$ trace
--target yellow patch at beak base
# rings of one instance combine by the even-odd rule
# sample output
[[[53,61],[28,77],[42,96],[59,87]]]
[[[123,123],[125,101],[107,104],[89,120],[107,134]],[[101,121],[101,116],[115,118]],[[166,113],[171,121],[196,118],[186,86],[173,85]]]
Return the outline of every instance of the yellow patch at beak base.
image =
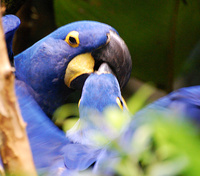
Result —
[[[92,53],[84,53],[86,54],[81,54],[72,59],[69,63],[67,67],[65,72],[65,76],[64,80],[66,85],[67,85],[69,88],[72,81],[79,76],[83,74],[88,74],[94,72],[94,69],[95,61],[91,54]]]

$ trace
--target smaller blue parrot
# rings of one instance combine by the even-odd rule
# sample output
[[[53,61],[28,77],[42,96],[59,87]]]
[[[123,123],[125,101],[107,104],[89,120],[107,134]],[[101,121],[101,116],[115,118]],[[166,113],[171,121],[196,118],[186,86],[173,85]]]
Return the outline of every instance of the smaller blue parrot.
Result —
[[[83,87],[82,94],[81,98],[79,102],[79,110],[80,118],[76,125],[72,129],[67,132],[67,137],[73,141],[79,143],[89,145],[94,145],[94,141],[90,138],[95,137],[95,133],[101,125],[99,127],[94,123],[93,119],[102,122],[104,116],[103,114],[106,108],[111,107],[118,107],[127,112],[127,108],[121,93],[119,84],[110,67],[105,63],[100,66],[97,72],[90,75],[86,80]],[[104,128],[106,124],[102,126]]]
[[[67,168],[75,169],[77,164],[82,162],[84,164],[82,168],[86,169],[85,165],[88,167],[96,164],[106,150],[107,143],[109,145],[109,140],[102,144],[96,139],[99,134],[100,136],[102,132],[109,130],[109,126],[105,123],[104,114],[105,109],[109,108],[118,108],[123,111],[127,112],[127,108],[121,93],[119,84],[111,68],[104,62],[97,71],[89,76],[86,80],[84,84],[81,97],[79,103],[79,110],[80,118],[76,124],[67,132],[67,136],[70,141],[74,143],[73,145],[68,145],[67,147],[70,152],[66,155],[69,157],[65,157],[65,164]],[[110,134],[109,138],[115,138],[115,134]]]

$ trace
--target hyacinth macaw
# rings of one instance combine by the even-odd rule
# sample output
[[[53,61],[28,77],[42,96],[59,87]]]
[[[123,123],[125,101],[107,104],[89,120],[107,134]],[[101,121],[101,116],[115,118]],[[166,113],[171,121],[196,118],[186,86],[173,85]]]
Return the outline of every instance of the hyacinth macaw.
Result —
[[[51,115],[57,107],[63,104],[73,89],[81,89],[87,76],[99,68],[102,63],[107,63],[112,67],[113,71],[117,77],[121,87],[124,86],[129,78],[131,70],[131,58],[127,47],[114,28],[102,23],[90,21],[82,21],[69,24],[58,29],[23,52],[14,57],[15,74],[16,78],[15,83],[15,88],[23,119],[27,124],[27,131],[33,155],[35,165],[39,174],[47,173],[49,175],[60,175],[64,172],[68,175],[73,175],[73,173],[88,168],[96,159],[96,155],[91,155],[87,161],[84,156],[88,154],[88,150],[93,150],[82,144],[75,146],[74,142],[72,141],[49,120],[47,114]],[[12,50],[12,41],[14,34],[20,23],[19,19],[15,16],[10,15],[3,17],[3,25],[7,43],[9,56],[11,60],[13,55]],[[82,154],[74,159],[74,163],[70,165],[65,164],[70,158],[69,153],[77,153],[72,151],[76,149]],[[95,150],[94,153],[99,152]]]
[[[100,66],[97,72],[91,75],[87,78],[83,87],[81,98],[79,102],[79,110],[80,118],[78,122],[76,123],[74,127],[67,132],[67,136],[72,142],[79,143],[87,145],[95,145],[93,140],[90,139],[95,137],[95,132],[99,128],[101,128],[101,122],[99,127],[95,126],[94,122],[91,120],[96,119],[98,122],[103,116],[103,114],[106,108],[111,107],[118,107],[124,111],[127,111],[127,107],[125,102],[121,94],[120,88],[119,84],[110,67],[105,63]],[[107,124],[102,124],[104,129]]]
[[[65,166],[73,170],[77,168],[77,163],[85,163],[81,167],[83,169],[94,164],[93,170],[96,170],[97,165],[93,163],[98,163],[104,153],[105,153],[107,144],[109,143],[109,140],[102,143],[98,141],[97,136],[104,132],[104,135],[108,135],[110,139],[114,139],[119,133],[110,133],[109,128],[110,126],[105,123],[104,114],[105,109],[110,108],[108,107],[117,108],[127,113],[127,107],[125,102],[121,94],[120,88],[119,84],[110,67],[105,63],[100,66],[97,72],[90,75],[86,80],[83,87],[82,93],[79,104],[79,110],[80,118],[76,124],[67,133],[67,137],[73,144],[65,146],[72,152],[66,153],[65,158]],[[95,92],[98,91],[98,93]]]

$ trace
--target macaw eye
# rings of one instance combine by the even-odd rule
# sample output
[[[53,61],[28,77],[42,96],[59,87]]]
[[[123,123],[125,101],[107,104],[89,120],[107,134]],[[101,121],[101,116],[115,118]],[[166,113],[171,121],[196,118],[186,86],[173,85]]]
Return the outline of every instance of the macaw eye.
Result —
[[[66,36],[65,41],[72,47],[78,47],[79,45],[79,33],[76,31],[72,31]]]
[[[69,39],[70,44],[72,45],[76,45],[77,43],[77,42],[75,38],[70,36]]]
[[[123,103],[119,97],[118,98],[117,96],[116,101],[121,110],[123,110]]]

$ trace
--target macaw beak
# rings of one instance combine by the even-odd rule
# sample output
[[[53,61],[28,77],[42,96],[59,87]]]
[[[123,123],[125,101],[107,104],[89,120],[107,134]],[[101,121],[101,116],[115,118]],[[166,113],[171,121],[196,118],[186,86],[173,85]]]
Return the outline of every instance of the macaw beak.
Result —
[[[81,89],[86,79],[89,75],[90,74],[97,70],[98,70],[101,65],[101,64],[106,63],[112,70],[112,71],[117,78],[122,89],[125,86],[128,81],[130,77],[132,67],[132,63],[131,56],[130,54],[127,46],[121,37],[116,33],[112,31],[110,31],[107,35],[108,39],[105,45],[95,50],[90,53],[87,53],[76,56],[75,58],[70,61],[66,70],[65,77],[65,84],[69,87],[75,89]]]
[[[103,47],[96,50],[92,52],[92,55],[95,59],[95,66],[99,67],[104,62],[108,64],[111,68],[118,80],[121,88],[123,88],[128,81],[129,80],[132,68],[132,63],[131,56],[130,54],[127,46],[121,37],[116,33],[112,31],[109,32],[108,37],[107,45],[103,46]]]
[[[111,74],[115,75],[112,70],[107,63],[102,63],[99,68],[95,73],[100,75],[101,74]]]

